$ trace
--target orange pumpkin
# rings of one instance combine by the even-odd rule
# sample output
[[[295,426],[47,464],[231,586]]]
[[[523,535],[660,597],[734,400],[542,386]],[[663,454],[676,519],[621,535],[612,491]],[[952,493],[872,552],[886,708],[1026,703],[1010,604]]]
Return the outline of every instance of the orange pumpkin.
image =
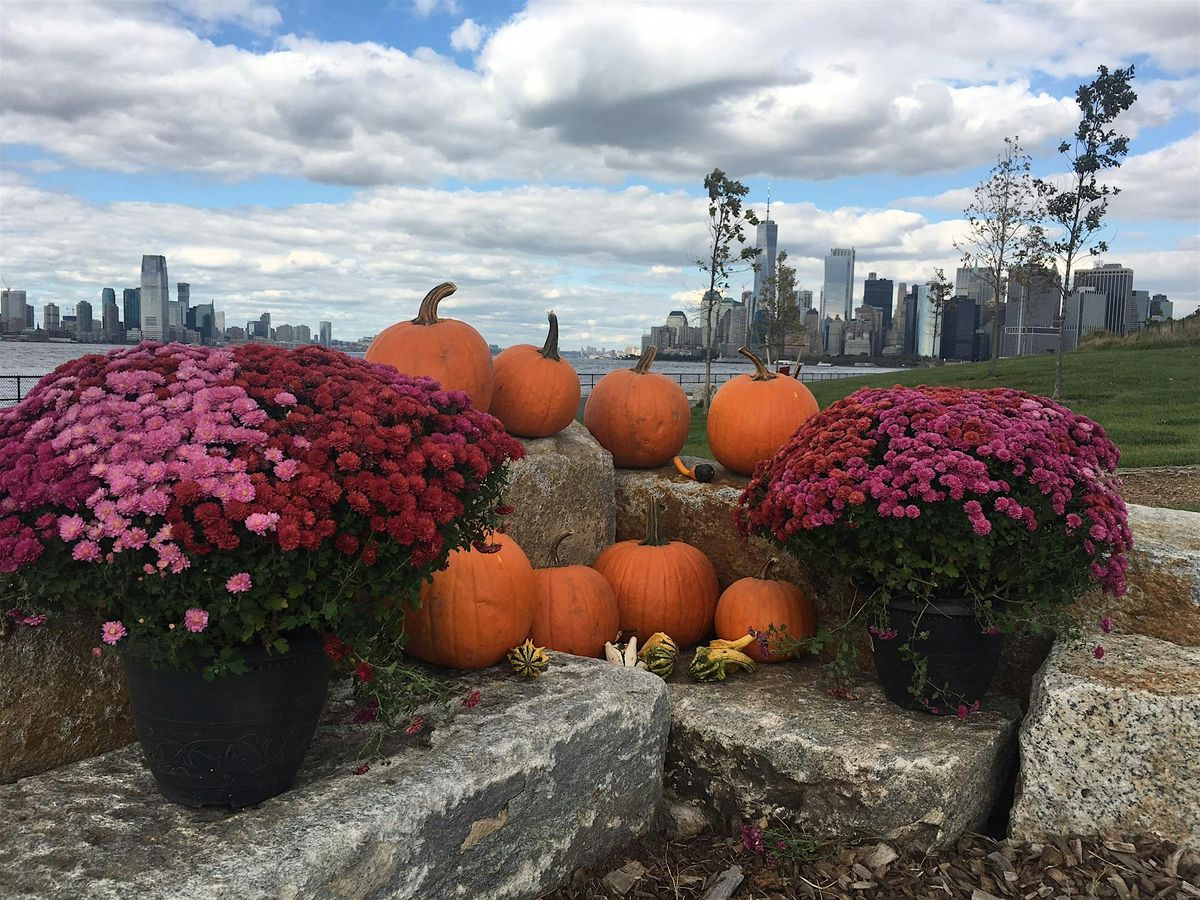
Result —
[[[489,411],[501,421],[509,433],[526,438],[548,437],[565,429],[577,416],[581,393],[579,377],[574,368],[558,355],[558,321],[555,313],[549,312],[549,334],[542,348],[526,344],[512,346],[503,351],[495,360],[494,390]]]
[[[711,631],[719,590],[716,572],[712,564],[702,551],[682,541],[664,541],[660,535],[658,506],[652,502],[648,508],[646,532],[644,541],[626,540],[607,547],[592,564],[611,584],[616,594],[622,630],[635,633],[642,643],[657,631],[671,635],[680,647],[696,644]]]
[[[811,602],[799,588],[791,583],[769,578],[770,569],[778,560],[772,558],[767,561],[758,577],[745,577],[731,584],[722,594],[718,602],[715,615],[715,629],[718,637],[725,640],[735,640],[746,635],[752,627],[757,632],[767,633],[772,624],[777,629],[785,628],[788,636],[798,640],[812,637],[815,633],[815,612]],[[765,659],[757,642],[751,644],[743,651],[762,662],[776,662],[795,657],[796,652],[776,651],[768,637],[770,653]]]
[[[756,371],[753,375],[743,374],[732,378],[721,387],[713,398],[707,421],[707,434],[709,446],[714,458],[726,468],[737,473],[750,475],[760,461],[773,457],[800,425],[819,412],[818,403],[805,385],[789,377],[769,372],[758,357],[744,347],[738,351],[754,363]]]
[[[596,657],[602,654],[605,642],[615,640],[620,629],[620,621],[616,595],[607,580],[593,568],[580,565],[562,566],[558,556],[559,546],[573,532],[566,532],[555,540],[551,549],[551,567],[534,571],[537,590],[537,606],[532,625],[532,639],[535,644],[554,650],[579,656]]]
[[[590,393],[585,409],[584,424],[602,446],[612,454],[615,466],[626,468],[649,468],[667,464],[681,451],[688,436],[691,413],[686,395],[677,382],[665,376],[649,371],[658,348],[649,345],[633,369],[614,370],[600,379]]]
[[[457,290],[453,283],[446,282],[432,289],[422,301],[417,317],[412,320],[391,325],[373,340],[365,355],[367,362],[390,364],[405,374],[432,377],[444,388],[466,391],[476,409],[487,410],[493,394],[493,361],[487,343],[473,327],[458,320],[440,318],[437,314],[438,304]]]
[[[408,637],[405,652],[430,663],[458,669],[480,669],[501,661],[510,649],[522,643],[529,635],[537,600],[533,569],[527,557],[515,540],[503,533],[490,535],[488,543],[499,550],[485,552],[472,548],[456,550],[450,554],[447,568],[434,574],[432,581],[422,586],[420,608],[406,612],[405,627]]]

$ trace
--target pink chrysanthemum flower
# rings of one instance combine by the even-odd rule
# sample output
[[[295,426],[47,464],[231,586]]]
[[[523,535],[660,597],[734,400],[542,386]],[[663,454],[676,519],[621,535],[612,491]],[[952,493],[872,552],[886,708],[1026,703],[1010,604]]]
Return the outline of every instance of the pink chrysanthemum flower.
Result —
[[[110,645],[114,645],[127,635],[127,628],[119,621],[110,621],[103,623],[101,629],[103,642]]]
[[[199,633],[205,630],[209,622],[209,613],[205,610],[197,608],[189,608],[184,615],[184,626],[190,632],[195,633]]]
[[[252,588],[253,584],[250,573],[246,572],[241,572],[230,577],[226,582],[226,590],[230,593],[243,593],[247,592]]]

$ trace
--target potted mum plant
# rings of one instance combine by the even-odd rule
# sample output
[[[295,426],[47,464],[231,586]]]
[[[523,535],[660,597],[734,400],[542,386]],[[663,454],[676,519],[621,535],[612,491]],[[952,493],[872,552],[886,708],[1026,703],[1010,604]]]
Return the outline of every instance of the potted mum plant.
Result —
[[[889,389],[864,388],[835,403],[801,427],[774,458],[759,465],[734,514],[742,533],[763,536],[790,552],[833,590],[849,590],[857,599],[849,616],[867,616],[881,686],[893,703],[933,711],[974,709],[995,676],[1003,634],[1021,628],[1037,633],[1066,626],[1069,603],[1094,584],[1119,595],[1125,590],[1126,551],[1132,546],[1124,504],[1110,477],[1120,454],[1101,426],[1053,401],[1016,390],[897,386]]]
[[[444,564],[451,550],[470,544],[495,525],[503,462],[523,453],[496,419],[471,407],[467,395],[314,345],[293,351],[254,344],[225,349],[147,342],[135,348],[76,359],[46,376],[26,399],[0,416],[0,592],[7,596],[8,621],[37,626],[48,612],[82,611],[96,616],[97,653],[121,651],[140,741],[162,794],[181,804],[246,806],[289,789],[312,736],[325,698],[332,662],[353,673],[364,708],[377,710],[396,668],[404,609],[417,601],[420,582]]]

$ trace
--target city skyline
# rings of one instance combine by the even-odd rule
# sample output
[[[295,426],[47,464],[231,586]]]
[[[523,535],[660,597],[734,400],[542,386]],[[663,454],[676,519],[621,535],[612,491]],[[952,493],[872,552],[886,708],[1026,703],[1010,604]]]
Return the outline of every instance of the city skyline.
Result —
[[[444,308],[502,346],[539,340],[547,308],[559,312],[564,347],[632,345],[671,309],[693,309],[707,283],[691,261],[703,252],[707,215],[700,183],[715,165],[751,188],[747,203],[763,217],[769,183],[772,217],[801,287],[819,297],[829,248],[856,248],[852,306],[861,304],[867,272],[908,284],[925,283],[936,266],[955,270],[963,207],[1009,135],[1019,134],[1041,176],[1062,171],[1054,146],[1070,135],[1079,116],[1072,94],[1099,66],[1136,65],[1138,102],[1115,124],[1131,138],[1129,158],[1103,180],[1119,187],[1104,234],[1112,250],[1097,261],[1133,268],[1140,289],[1170,296],[1180,317],[1200,301],[1200,115],[1193,99],[1200,84],[1200,11],[1186,2],[1106,6],[1104,28],[1083,7],[961,3],[948,18],[934,4],[772,6],[772,16],[746,16],[715,6],[625,4],[617,17],[600,6],[455,2],[323,4],[231,0],[203,17],[194,3],[54,5],[55,29],[41,28],[48,6],[10,3],[0,21],[3,151],[0,161],[0,275],[37,305],[88,302],[102,319],[100,288],[136,285],[127,261],[158,253],[186,275],[193,297],[214,298],[232,324],[269,312],[278,321],[331,322],[339,337],[361,337],[413,316],[421,295],[443,279],[460,285]],[[649,37],[668,28],[680,38],[650,54]],[[729,296],[753,289],[752,271],[733,277]],[[934,38],[945,53],[913,53]],[[693,53],[706,40],[722,51]]]

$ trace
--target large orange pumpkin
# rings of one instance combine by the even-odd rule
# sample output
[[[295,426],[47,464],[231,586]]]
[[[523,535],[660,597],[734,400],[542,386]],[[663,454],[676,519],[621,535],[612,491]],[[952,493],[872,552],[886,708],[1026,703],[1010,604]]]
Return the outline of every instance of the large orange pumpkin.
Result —
[[[602,446],[613,455],[614,466],[626,468],[649,468],[667,464],[681,451],[688,436],[691,412],[686,395],[677,382],[665,376],[649,371],[658,348],[649,345],[634,368],[611,371],[599,380],[589,395],[584,414],[584,424]]]
[[[718,602],[715,615],[715,628],[718,638],[732,641],[745,636],[751,628],[758,632],[767,633],[772,624],[777,629],[786,628],[787,636],[799,640],[809,638],[815,634],[815,612],[810,600],[798,587],[788,582],[769,578],[770,569],[778,560],[772,558],[767,561],[758,577],[745,577],[731,584],[722,594]],[[744,651],[761,662],[776,662],[794,657],[796,652],[777,651],[768,637],[769,654],[765,659],[757,642],[749,645]]]
[[[739,375],[725,383],[714,396],[707,420],[708,444],[714,458],[729,470],[749,476],[760,461],[773,457],[800,425],[819,412],[818,403],[805,385],[792,378],[768,371],[759,358],[744,347],[738,351],[755,363],[756,373]]]
[[[621,628],[636,635],[643,642],[657,631],[671,636],[680,647],[696,644],[710,632],[719,591],[717,576],[713,565],[702,551],[682,541],[664,541],[660,535],[658,506],[652,501],[648,508],[646,532],[644,541],[628,540],[619,542],[603,550],[592,565],[611,583],[617,597]]]
[[[615,593],[605,577],[593,568],[580,565],[562,566],[558,556],[559,546],[573,532],[566,532],[555,540],[551,549],[551,567],[534,571],[537,590],[537,606],[532,625],[532,640],[537,645],[562,652],[580,656],[596,657],[602,654],[605,642],[616,640],[620,625],[618,606]]]
[[[404,651],[427,662],[452,668],[479,669],[498,663],[512,647],[520,644],[528,637],[536,605],[536,588],[532,566],[520,546],[509,536],[497,533],[490,536],[488,545],[500,548],[489,553],[473,548],[452,551],[447,568],[434,574],[432,582],[422,585],[420,608],[406,613],[405,626],[408,638]]]
[[[390,364],[404,374],[433,377],[444,388],[466,391],[476,409],[487,410],[493,394],[493,362],[487,343],[473,327],[459,320],[440,318],[437,313],[438,304],[457,290],[453,283],[447,282],[432,289],[422,301],[417,317],[410,321],[393,324],[375,337],[364,356],[368,362]]]
[[[512,346],[503,351],[495,360],[494,389],[489,412],[499,419],[511,434],[528,438],[548,437],[565,429],[577,416],[581,393],[579,377],[575,369],[558,355],[558,322],[556,314],[550,311],[548,336],[542,349],[526,344]]]

